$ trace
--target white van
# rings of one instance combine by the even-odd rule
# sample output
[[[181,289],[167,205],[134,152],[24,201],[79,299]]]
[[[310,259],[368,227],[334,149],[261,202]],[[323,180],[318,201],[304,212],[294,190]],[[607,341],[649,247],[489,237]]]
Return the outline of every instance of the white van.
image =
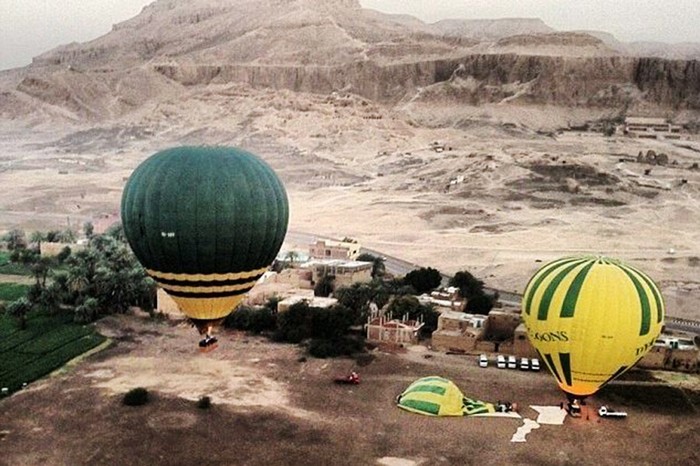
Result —
[[[517,360],[515,356],[509,356],[508,359],[507,367],[510,369],[516,369],[517,367]]]
[[[532,358],[530,364],[530,366],[531,370],[535,371],[539,371],[540,369],[540,364],[539,359],[535,358]]]
[[[488,365],[488,359],[486,355],[485,354],[481,354],[479,357],[478,362],[479,366],[483,368],[487,367]]]
[[[503,355],[499,355],[497,358],[497,368],[501,369],[505,369],[506,367],[506,361],[504,356]]]
[[[529,370],[530,366],[529,367],[529,362],[528,358],[524,358],[524,357],[520,359],[520,364],[519,366],[520,370],[525,370],[525,371]]]

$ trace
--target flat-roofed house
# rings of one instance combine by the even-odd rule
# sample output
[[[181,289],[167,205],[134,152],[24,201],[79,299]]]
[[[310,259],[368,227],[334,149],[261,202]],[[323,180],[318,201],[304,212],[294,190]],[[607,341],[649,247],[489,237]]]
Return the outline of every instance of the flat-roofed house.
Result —
[[[354,260],[359,256],[361,247],[359,243],[346,241],[318,240],[315,243],[309,246],[309,253],[310,257],[320,259],[333,259]]]
[[[348,287],[355,283],[360,282],[364,283],[372,281],[371,275],[373,264],[370,262],[334,259],[316,259],[303,264],[300,268],[312,271],[312,284],[315,285],[323,276],[330,275],[335,277],[334,284],[336,288],[341,287]]]
[[[441,351],[456,351],[467,352],[476,349],[477,341],[483,336],[486,316],[469,314],[455,311],[443,311],[438,318],[438,326],[432,335],[432,345],[434,349]]]

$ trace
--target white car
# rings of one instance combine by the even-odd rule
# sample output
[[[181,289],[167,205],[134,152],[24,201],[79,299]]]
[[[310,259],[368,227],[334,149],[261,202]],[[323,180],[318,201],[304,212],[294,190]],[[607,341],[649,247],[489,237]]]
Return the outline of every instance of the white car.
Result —
[[[497,368],[501,369],[505,369],[506,367],[506,361],[504,356],[503,355],[499,355],[497,358]]]
[[[617,411],[613,409],[611,409],[605,406],[601,406],[598,412],[600,417],[609,417],[622,418],[627,417],[627,413],[622,411]]]
[[[534,371],[539,371],[540,369],[540,364],[539,359],[535,358],[532,358],[530,362],[530,369]]]
[[[529,367],[529,362],[528,358],[523,358],[525,357],[521,358],[519,367],[520,369],[525,371],[529,370],[530,366]]]
[[[478,362],[479,366],[483,368],[487,367],[488,365],[488,359],[486,355],[485,354],[481,354],[479,357]]]
[[[516,369],[517,367],[517,360],[515,356],[509,356],[508,358],[507,367],[510,369]]]

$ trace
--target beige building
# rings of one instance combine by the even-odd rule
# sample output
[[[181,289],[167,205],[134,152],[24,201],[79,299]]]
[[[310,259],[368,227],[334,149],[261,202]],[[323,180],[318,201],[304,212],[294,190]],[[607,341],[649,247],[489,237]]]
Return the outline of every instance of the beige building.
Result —
[[[335,288],[344,287],[348,287],[357,282],[370,282],[372,278],[371,274],[373,265],[371,262],[353,261],[349,260],[331,259],[325,260],[320,259],[309,261],[301,266],[301,270],[309,270],[313,273],[311,281],[313,287],[324,275],[331,275],[335,277]]]
[[[287,268],[279,272],[266,272],[262,279],[248,293],[242,304],[253,306],[257,306],[264,305],[270,298],[275,297],[282,299],[297,295],[302,295],[308,297],[313,297],[312,270]]]
[[[441,351],[452,351],[467,352],[475,350],[478,342],[484,333],[484,325],[486,321],[486,316],[478,316],[455,311],[446,311],[441,313],[438,319],[438,326],[432,335],[432,345],[434,349]]]
[[[355,242],[336,241],[328,240],[319,240],[308,248],[310,257],[318,259],[331,259],[354,260],[359,256],[361,247],[359,243]]]
[[[629,135],[641,138],[649,138],[656,139],[659,135],[668,138],[680,138],[681,126],[669,123],[666,119],[662,118],[632,117],[625,118],[625,133]]]
[[[400,320],[396,319],[388,319],[382,315],[378,317],[369,318],[366,327],[366,337],[368,341],[402,344],[416,344],[418,341],[418,334],[424,323],[419,321],[404,319]]]
[[[519,357],[537,358],[538,354],[535,348],[531,344],[528,338],[526,326],[522,323],[515,328],[513,336],[511,353]],[[504,347],[504,352],[508,347]]]
[[[505,310],[496,310],[494,309],[489,312],[485,325],[485,337],[489,340],[499,342],[504,342],[512,339],[516,329],[521,323],[521,316],[519,312],[513,312]]]
[[[691,336],[666,335],[662,334],[651,349],[640,361],[638,366],[642,368],[653,369],[662,369],[694,373],[700,372],[700,351]]]
[[[441,290],[434,291],[429,294],[425,294],[418,297],[419,301],[424,304],[431,304],[438,312],[449,311],[464,311],[466,304],[466,299],[461,298],[459,295],[459,289],[455,287],[449,287]]]
[[[73,254],[86,248],[85,244],[72,243],[52,242],[42,241],[40,244],[40,255],[43,257],[54,257],[58,255],[62,252],[64,248],[68,247]]]

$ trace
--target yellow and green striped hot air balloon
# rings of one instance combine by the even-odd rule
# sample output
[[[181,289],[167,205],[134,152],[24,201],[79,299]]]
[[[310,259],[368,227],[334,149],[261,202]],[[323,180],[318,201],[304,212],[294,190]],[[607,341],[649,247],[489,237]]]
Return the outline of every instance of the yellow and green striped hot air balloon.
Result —
[[[445,378],[437,376],[429,376],[416,380],[397,397],[396,403],[401,409],[420,414],[432,416],[457,416],[486,415],[497,413],[494,404],[465,397],[457,386],[451,381]]]
[[[122,197],[121,214],[125,235],[133,251],[148,273],[174,300],[203,334],[233,311],[274,260],[285,238],[289,212],[286,192],[280,180],[269,166],[255,155],[237,148],[217,147],[177,147],[156,153],[139,165],[126,183]]]
[[[635,268],[613,259],[594,256],[562,258],[543,266],[529,281],[523,296],[522,315],[531,342],[563,391],[573,398],[581,398],[591,395],[608,382],[619,376],[641,359],[654,344],[662,329],[664,316],[664,303],[658,287],[647,275]]]

